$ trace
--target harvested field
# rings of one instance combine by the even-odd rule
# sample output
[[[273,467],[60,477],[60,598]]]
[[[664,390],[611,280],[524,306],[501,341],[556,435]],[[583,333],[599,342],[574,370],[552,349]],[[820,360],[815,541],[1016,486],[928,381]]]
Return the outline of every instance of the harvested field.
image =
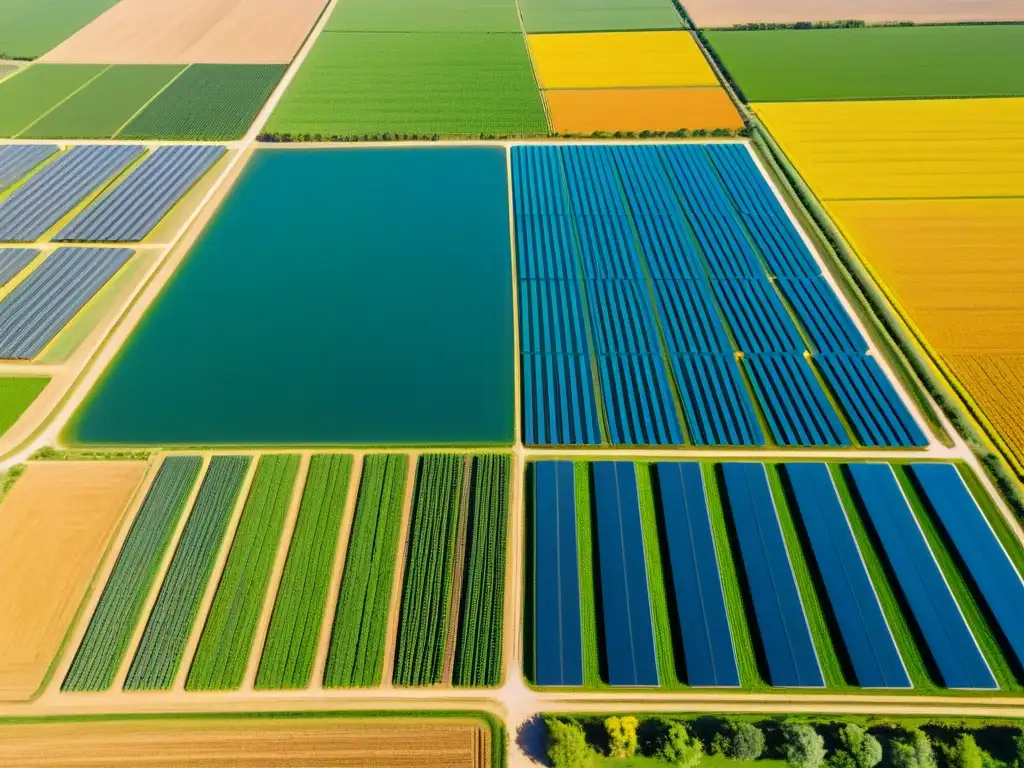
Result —
[[[31,463],[0,506],[0,540],[5,544],[0,559],[0,699],[28,699],[40,686],[61,647],[125,507],[146,471],[144,462],[57,462],[53,463]],[[0,764],[17,763],[0,757]]]
[[[201,63],[257,64],[290,62],[317,20],[327,0],[292,0],[284,4],[278,0],[180,0],[172,4],[161,0],[123,0],[115,6],[46,55],[43,61],[66,63],[180,64]]]
[[[0,379],[0,437],[16,423],[19,418],[45,388],[49,382],[49,378],[43,377],[9,377]]]
[[[722,88],[657,88],[554,90],[544,92],[554,131],[560,134],[589,134],[595,132],[640,132],[645,130],[670,132],[684,128],[689,130],[723,128],[738,129],[743,127],[743,122],[730,98]]]
[[[447,33],[417,34],[327,32],[322,34],[265,128],[268,133],[347,137],[389,133],[452,136],[527,136],[547,134],[547,124],[525,44],[520,34]]]
[[[890,198],[1011,197],[1024,195],[1024,98],[1008,99],[911,100],[897,101],[755,104],[755,110],[820,200]]]
[[[686,0],[685,7],[691,18],[700,27],[730,27],[738,24],[755,23],[792,24],[805,21],[826,21],[856,19],[872,23],[907,20],[924,23],[951,23],[973,21],[1009,21],[1024,20],[1024,9],[1017,0],[774,0],[770,4],[759,0]]]
[[[691,34],[683,31],[528,35],[529,48],[541,88],[609,88],[699,86],[718,86],[718,81]]]
[[[0,102],[4,107],[0,115],[0,137],[12,137],[25,129],[84,85],[101,74],[107,68],[99,65],[41,66],[29,66],[0,84]]]
[[[138,768],[184,768],[197,765],[196,757],[201,754],[204,764],[227,768],[269,768],[289,764],[308,766],[348,766],[387,765],[393,768],[485,768],[491,764],[491,733],[485,721],[468,718],[416,718],[297,717],[233,719],[187,717],[121,720],[17,724],[0,726],[0,764],[23,767],[74,768],[96,765],[96,755],[117,755],[117,765]]]
[[[42,55],[87,24],[115,4],[119,0],[5,0],[0,6],[0,58],[34,59]]]
[[[708,32],[708,41],[749,102],[820,101],[836,99],[947,98],[1024,96],[1024,80],[1019,76],[1024,66],[1024,25],[989,25],[806,30]]]

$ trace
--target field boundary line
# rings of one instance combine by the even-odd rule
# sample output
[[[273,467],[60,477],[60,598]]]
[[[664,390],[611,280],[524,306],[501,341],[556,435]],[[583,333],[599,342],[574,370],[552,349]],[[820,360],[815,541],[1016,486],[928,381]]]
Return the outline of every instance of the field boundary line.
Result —
[[[119,136],[121,132],[147,108],[174,83],[183,75],[185,71],[191,68],[191,63],[184,66],[166,83],[143,104],[126,120],[113,133],[110,138],[115,139]]]
[[[415,498],[415,489],[420,453],[410,453],[408,470],[400,524],[397,554],[398,559],[395,566],[387,619],[381,689],[394,689],[393,681],[399,616],[401,608],[405,571],[409,555],[410,531],[413,505]]]
[[[469,545],[467,538],[469,527],[469,518],[472,513],[470,502],[473,484],[475,457],[467,454],[463,459],[464,463],[455,553],[452,571],[452,590],[449,597],[448,614],[446,618],[447,634],[443,651],[443,664],[441,682],[445,685],[452,685],[459,630],[462,617],[462,598],[464,589],[466,554]]]
[[[344,568],[346,562],[353,523],[363,472],[365,452],[354,453],[349,475],[346,499],[340,523],[330,580],[325,599],[325,605],[321,608],[322,620],[314,659],[310,686],[314,688],[322,689],[333,632],[333,626],[338,604]]]
[[[195,503],[210,465],[212,455],[205,452],[202,456],[201,465],[195,483],[186,501],[181,514],[158,567],[146,599],[139,613],[135,628],[126,647],[125,652],[109,690],[117,692],[122,691],[139,643],[147,625],[152,611],[163,584],[168,568],[176,553],[184,530],[192,514]]]
[[[34,120],[24,127],[16,134],[11,139],[16,139],[41,121],[56,110],[73,97],[93,83],[109,70],[113,68],[114,64],[108,64],[95,75],[40,115]],[[46,140],[49,141],[61,141],[59,140]]]
[[[516,240],[514,193],[514,186],[512,166],[512,146],[505,146],[505,153],[508,199],[512,303],[513,325],[513,350],[514,354],[513,367],[514,400],[513,407],[514,420],[513,431],[513,448],[522,446],[522,375],[521,370],[522,344],[519,323],[519,285],[518,252]]]
[[[554,135],[554,125],[550,115],[544,88],[542,87],[535,63],[532,54],[529,43],[529,34],[526,28],[524,19],[520,3],[516,0],[517,19],[519,23],[521,39],[526,48],[527,56],[530,62],[533,79],[539,95],[547,126],[549,136]]]
[[[274,607],[283,577],[285,565],[298,519],[298,514],[306,485],[311,458],[311,454],[307,452],[299,453],[299,464],[270,575],[242,681],[241,690],[246,691],[254,690],[256,676],[263,653]]]
[[[225,531],[220,542],[217,558],[206,583],[204,593],[190,631],[171,690],[184,692],[186,683],[200,639],[205,629],[210,610],[223,575],[223,571],[234,545],[235,536],[249,496],[259,463],[259,457],[252,457],[250,461]]]
[[[118,558],[143,503],[162,467],[165,457],[158,455],[148,462],[146,473],[138,485],[117,523],[115,532],[105,549],[98,567],[94,573],[88,591],[73,620],[43,683],[32,699],[37,700],[52,690],[54,695],[60,694],[60,687],[70,668]]]
[[[524,595],[526,587],[524,580],[524,563],[529,556],[525,552],[525,462],[522,453],[513,453],[510,471],[510,479],[507,542],[506,546],[505,597],[502,651],[503,683],[508,686],[514,680],[521,684],[523,654],[524,618]]]

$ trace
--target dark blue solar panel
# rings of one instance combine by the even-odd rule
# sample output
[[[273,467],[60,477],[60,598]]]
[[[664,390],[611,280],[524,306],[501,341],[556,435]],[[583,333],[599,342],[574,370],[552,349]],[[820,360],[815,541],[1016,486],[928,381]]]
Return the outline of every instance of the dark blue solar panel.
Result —
[[[753,604],[756,622],[768,668],[768,676],[772,685],[788,687],[824,687],[824,681],[789,558],[779,520],[763,464],[733,463],[722,465],[726,496],[735,527],[744,569]]]
[[[604,631],[604,640],[609,684],[617,686],[655,686],[659,683],[635,466],[629,462],[597,462],[592,465],[596,515],[596,534]]]
[[[884,552],[906,601],[946,686],[952,688],[977,689],[994,689],[998,686],[959,608],[891,467],[885,464],[851,464],[848,470],[861,503],[878,535]]]
[[[797,508],[806,529],[816,563],[843,642],[859,685],[871,688],[909,688],[911,683],[893,638],[828,468],[825,464],[785,464],[785,469]]]
[[[542,686],[578,686],[583,684],[582,638],[580,608],[580,578],[577,541],[574,470],[571,461],[538,462],[534,465],[535,577],[534,581],[535,625],[534,631],[535,684]]]
[[[656,464],[656,478],[669,554],[667,572],[674,596],[675,618],[678,623],[682,639],[687,683],[692,686],[739,686],[739,675],[732,641],[707,505],[701,467],[698,463],[671,462]]]
[[[949,464],[917,464],[909,468],[932,511],[946,531],[974,583],[991,612],[1018,661],[1024,665],[1024,585],[1018,572],[955,467]]]

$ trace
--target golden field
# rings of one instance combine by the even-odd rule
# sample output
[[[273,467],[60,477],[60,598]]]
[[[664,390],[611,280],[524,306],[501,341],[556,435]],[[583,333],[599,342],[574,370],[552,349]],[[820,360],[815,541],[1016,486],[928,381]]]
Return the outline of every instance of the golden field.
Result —
[[[988,197],[1024,196],[1024,98],[1000,99],[925,100],[754,104],[753,108],[820,200],[897,198]]]
[[[528,45],[541,89],[715,86],[719,84],[713,72],[691,34],[681,31],[544,34],[528,35]]]
[[[684,128],[689,130],[725,128],[736,130],[743,127],[743,121],[731,99],[723,88],[694,88],[575,89],[547,90],[544,94],[554,131],[561,134],[587,134],[600,131],[609,132],[675,131]]]
[[[973,398],[1022,463],[1024,459],[1024,247],[1024,198],[1001,199],[826,201],[825,207],[847,238],[930,345]]]

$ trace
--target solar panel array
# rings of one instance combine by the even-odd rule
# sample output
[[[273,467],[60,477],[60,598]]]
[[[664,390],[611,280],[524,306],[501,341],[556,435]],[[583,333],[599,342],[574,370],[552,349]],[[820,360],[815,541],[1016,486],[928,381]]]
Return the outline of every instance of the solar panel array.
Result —
[[[9,282],[41,252],[37,249],[23,248],[0,248],[0,289]]]
[[[8,145],[0,146],[0,192],[14,184],[47,159],[59,151],[58,145],[31,144],[29,145]]]

